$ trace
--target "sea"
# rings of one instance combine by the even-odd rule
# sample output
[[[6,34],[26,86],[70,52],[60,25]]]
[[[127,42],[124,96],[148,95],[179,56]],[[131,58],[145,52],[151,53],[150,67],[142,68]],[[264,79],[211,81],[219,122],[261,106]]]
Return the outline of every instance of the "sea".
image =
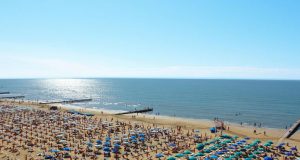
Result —
[[[9,91],[13,95],[24,95],[26,100],[50,101],[90,98],[94,99],[88,102],[73,104],[72,105],[98,109],[112,110],[118,112],[152,107],[154,111],[148,114],[186,118],[211,120],[218,118],[227,122],[249,125],[259,124],[263,127],[274,128],[284,128],[288,127],[296,121],[300,119],[300,81],[292,80],[239,80],[201,79],[148,79],[114,78],[97,78],[93,79],[0,79],[0,92]],[[0,95],[2,97],[8,95]]]

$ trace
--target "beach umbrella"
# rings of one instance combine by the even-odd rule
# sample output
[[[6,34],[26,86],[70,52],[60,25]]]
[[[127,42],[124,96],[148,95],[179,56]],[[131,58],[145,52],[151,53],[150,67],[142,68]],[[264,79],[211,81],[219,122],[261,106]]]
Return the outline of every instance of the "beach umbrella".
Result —
[[[186,150],[182,153],[187,154],[191,154],[191,151],[190,150]]]
[[[105,137],[107,138],[104,140],[109,141],[112,139],[110,137]]]
[[[226,158],[223,160],[231,160],[231,158]]]
[[[161,153],[159,153],[155,155],[156,158],[160,158],[165,156]]]
[[[235,156],[239,156],[243,153],[239,152],[235,152],[234,154]]]
[[[251,139],[248,137],[243,138],[246,140],[247,140]]]
[[[206,153],[210,153],[212,151],[209,149],[205,149],[204,152]]]
[[[102,141],[101,140],[97,140],[96,143],[98,144],[102,144]]]
[[[116,148],[120,148],[121,146],[119,144],[115,144],[114,147]]]
[[[219,157],[215,155],[211,155],[210,158],[215,159],[217,159]]]
[[[204,156],[205,154],[201,152],[199,152],[194,156]]]
[[[166,159],[168,160],[176,160],[176,158],[171,156]]]
[[[181,157],[184,157],[185,155],[181,153],[179,153],[174,156],[179,158]]]
[[[217,150],[217,148],[215,147],[210,147],[210,150]]]
[[[233,159],[237,157],[234,155],[232,155],[228,158]]]
[[[54,157],[50,155],[47,155],[43,158],[48,159],[53,159]]]
[[[292,147],[291,150],[293,151],[297,151],[297,148],[296,147]]]
[[[48,151],[55,153],[60,152],[60,150],[52,149]]]
[[[63,148],[64,151],[71,151],[71,148],[67,147]]]
[[[171,147],[175,147],[177,145],[174,143],[170,143],[169,146]]]
[[[109,147],[105,147],[104,146],[103,151],[108,152],[110,152],[111,151]]]
[[[243,160],[251,160],[251,158],[246,158]]]
[[[210,129],[211,133],[216,133],[217,131],[218,130],[214,127],[211,127]]]
[[[143,137],[140,138],[141,141],[145,141],[145,138]]]
[[[216,153],[216,154],[221,155],[224,153],[220,151],[219,151],[217,152]]]
[[[273,141],[269,140],[265,143],[268,143],[273,144]]]
[[[288,156],[293,156],[292,152],[285,152],[285,155]]]
[[[236,134],[235,136],[234,134],[233,139],[235,139],[239,138]]]
[[[92,147],[93,145],[91,142],[87,142],[88,147]]]
[[[269,143],[265,143],[264,146],[268,146],[267,147],[272,145]]]
[[[252,159],[256,158],[256,156],[252,154],[251,153],[248,157]]]
[[[226,139],[232,138],[232,137],[226,134],[221,135],[222,138],[228,138]]]
[[[266,156],[265,158],[264,156],[264,160],[273,160],[273,158]]]
[[[264,151],[266,149],[262,148],[258,148],[258,151]]]
[[[187,159],[190,160],[197,160],[197,158],[193,156],[191,156]]]
[[[196,149],[198,150],[202,150],[204,147],[205,146],[201,143],[199,144],[197,144]]]

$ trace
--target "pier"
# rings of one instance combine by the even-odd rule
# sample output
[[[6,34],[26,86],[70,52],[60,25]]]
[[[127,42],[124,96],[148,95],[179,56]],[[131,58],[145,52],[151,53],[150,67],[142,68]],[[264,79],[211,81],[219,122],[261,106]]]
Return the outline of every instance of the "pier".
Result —
[[[296,131],[297,133],[297,131],[300,127],[300,120],[299,120],[293,124],[291,128],[287,130],[287,131],[280,139],[278,143],[279,144],[286,138],[290,138]]]
[[[141,113],[152,112],[153,110],[153,108],[147,108],[143,109],[137,110],[125,112],[114,114],[117,115],[131,114],[136,113]]]
[[[0,97],[0,99],[12,99],[25,98],[25,96],[2,96],[4,97]]]
[[[10,92],[0,92],[0,94],[10,94]]]
[[[92,101],[92,99],[90,98],[86,99],[81,99],[67,100],[58,101],[46,102],[41,102],[38,104],[51,104],[64,103],[64,104],[69,103],[76,103],[83,102]]]

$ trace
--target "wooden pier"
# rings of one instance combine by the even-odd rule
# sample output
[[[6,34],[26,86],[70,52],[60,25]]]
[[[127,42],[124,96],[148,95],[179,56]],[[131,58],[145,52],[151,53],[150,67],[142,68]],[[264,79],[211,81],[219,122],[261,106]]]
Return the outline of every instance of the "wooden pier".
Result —
[[[45,102],[41,102],[38,104],[55,104],[60,103],[64,104],[71,103],[76,103],[83,102],[92,101],[92,99],[90,98],[86,99],[81,99],[67,100],[59,101]]]
[[[10,94],[10,92],[0,92],[0,94]]]
[[[2,96],[4,97],[0,97],[0,99],[12,99],[25,98],[25,96]]]
[[[300,127],[300,120],[298,120],[298,121],[294,123],[290,129],[288,129],[286,133],[282,136],[278,142],[279,145],[285,138],[290,138],[294,133],[295,135],[295,131],[296,133]]]
[[[143,109],[137,110],[125,112],[114,114],[117,115],[131,114],[136,113],[141,113],[152,112],[153,110],[153,108],[145,108]]]

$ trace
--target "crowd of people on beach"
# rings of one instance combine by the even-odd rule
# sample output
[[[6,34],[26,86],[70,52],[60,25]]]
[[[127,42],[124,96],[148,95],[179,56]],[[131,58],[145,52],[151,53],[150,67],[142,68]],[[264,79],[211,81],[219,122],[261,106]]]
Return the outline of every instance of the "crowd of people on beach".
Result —
[[[276,145],[271,141],[262,143],[259,139],[252,140],[248,137],[241,137],[219,133],[207,134],[196,129],[190,130],[183,130],[181,126],[174,128],[169,128],[153,124],[130,121],[123,121],[119,120],[115,117],[105,117],[100,115],[94,116],[83,115],[59,110],[52,111],[46,108],[36,108],[17,105],[0,105],[0,159],[14,160],[19,159],[32,160],[49,159],[53,160],[70,159],[80,160],[91,159],[140,160],[152,160],[156,159],[167,160],[205,160],[216,159],[233,160],[244,159],[248,160],[255,159],[263,159],[267,160],[278,159],[296,159],[299,155],[297,147],[284,144]]]

